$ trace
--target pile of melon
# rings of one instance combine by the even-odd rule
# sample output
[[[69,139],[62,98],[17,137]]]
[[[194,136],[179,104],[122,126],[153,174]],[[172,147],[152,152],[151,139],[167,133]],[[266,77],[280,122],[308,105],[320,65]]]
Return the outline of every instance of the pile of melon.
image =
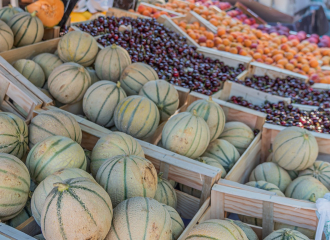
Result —
[[[0,220],[14,227],[19,226],[32,215],[41,228],[43,236],[36,236],[36,238],[55,239],[114,239],[116,235],[121,239],[126,239],[133,235],[138,239],[177,239],[184,230],[184,224],[179,214],[175,209],[177,205],[177,195],[171,182],[163,178],[161,173],[157,174],[155,167],[150,161],[146,159],[142,148],[135,138],[122,132],[114,132],[99,139],[91,152],[83,149],[80,144],[82,140],[82,132],[78,123],[72,115],[62,110],[48,110],[40,113],[34,117],[29,125],[12,113],[0,112],[0,165],[2,173],[0,182],[4,193],[0,199]]]
[[[318,145],[316,139],[309,131],[296,127],[288,127],[281,131],[275,138],[272,144],[272,152],[269,156],[266,162],[259,164],[251,173],[249,179],[246,185],[275,193],[277,196],[286,197],[313,202],[322,197],[329,192],[330,186],[330,163],[317,160],[318,152]],[[261,226],[261,220],[241,216],[240,218],[245,222]],[[315,232],[305,229],[298,229],[312,239],[314,236]],[[293,228],[292,226],[275,223],[275,229],[286,227]]]

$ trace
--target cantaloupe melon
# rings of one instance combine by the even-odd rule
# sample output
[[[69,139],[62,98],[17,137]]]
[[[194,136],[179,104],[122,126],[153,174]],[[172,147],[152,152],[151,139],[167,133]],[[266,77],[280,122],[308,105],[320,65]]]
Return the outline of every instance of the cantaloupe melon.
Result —
[[[287,197],[314,202],[319,198],[323,198],[326,193],[329,193],[328,189],[318,180],[312,177],[308,176],[301,176],[292,181],[290,185],[287,188],[285,192],[285,196]]]
[[[10,154],[0,153],[0,171],[1,169],[0,182],[1,193],[0,202],[0,220],[3,221],[11,219],[19,214],[24,207],[28,199],[30,184],[30,176],[28,170],[22,161],[16,157]]]
[[[201,196],[201,191],[190,187],[183,184],[179,184],[179,189],[183,192],[188,194],[197,198],[200,198]]]
[[[318,145],[314,136],[308,131],[304,129],[297,127],[288,127],[281,131],[275,138],[272,145],[273,149],[273,161],[275,162],[283,168],[287,170],[303,170],[307,168],[312,166],[315,161],[318,155]]]
[[[109,231],[110,230],[113,213],[112,205],[110,198],[103,188],[93,181],[87,178],[72,178],[59,183],[55,183],[55,188],[51,191],[46,199],[41,216],[41,227],[43,235],[47,240],[72,239],[104,239]],[[79,219],[79,221],[75,221],[72,219]]]
[[[15,228],[19,226],[19,225],[23,223],[27,220],[32,216],[31,207],[31,202],[29,198],[24,207],[18,215],[11,219],[7,221],[7,224],[12,227]]]
[[[155,103],[160,113],[160,120],[162,121],[166,121],[169,117],[173,115],[178,108],[179,104],[179,96],[178,92],[174,87],[174,86],[163,80],[157,80],[153,81],[150,81],[145,84],[144,85],[141,89],[139,93],[139,95],[146,97]]]
[[[288,240],[286,239],[295,240],[309,240],[309,238],[301,233],[297,231],[289,229],[284,228],[273,232],[264,239],[265,240]]]
[[[43,53],[34,57],[32,60],[40,65],[44,72],[46,77],[46,79],[48,79],[53,70],[57,67],[63,64],[63,63],[59,57],[54,54],[48,53]]]
[[[36,43],[41,41],[43,37],[44,33],[44,27],[42,23],[38,17],[36,17],[36,12],[30,13],[26,12],[22,12],[22,13],[15,14],[7,23],[8,25],[11,29],[14,35],[14,45],[15,47],[19,47],[28,45]]]
[[[160,203],[153,199],[149,198],[138,197],[134,197],[124,201],[117,206],[114,210],[113,221],[110,231],[105,239],[105,240],[122,239],[131,239],[134,235],[134,239],[155,240],[155,239],[162,240],[172,240],[171,219],[170,215],[166,209]]]
[[[285,197],[284,193],[274,184],[264,181],[251,181],[245,184],[246,185],[257,188],[267,191],[268,191],[276,193],[276,195],[280,196]]]
[[[5,112],[0,112],[0,153],[8,153],[17,157],[21,159],[25,154],[27,150],[28,140],[28,128],[25,122],[20,118],[14,114]]]
[[[64,111],[58,110],[47,110],[49,111],[44,111],[32,119],[29,125],[29,145],[31,149],[36,143],[42,141],[51,136],[62,136],[70,138],[80,144],[82,139],[82,132],[80,127],[78,123],[73,116],[68,113]]]
[[[128,135],[124,133],[120,132],[113,132],[99,139],[93,149],[91,159],[91,171],[94,177],[96,175],[98,170],[103,163],[108,159],[118,155],[133,155],[145,158],[145,156],[141,146],[135,139]]]
[[[36,86],[38,87],[42,87],[44,85],[45,81],[45,75],[40,65],[31,60],[25,59],[20,59],[13,64],[13,67],[19,72],[32,83]]]
[[[246,235],[243,230],[231,221],[216,219],[211,219],[200,223],[193,228],[188,234],[188,236],[184,239],[189,240],[210,239],[243,240],[248,240],[247,236]]]
[[[211,142],[218,138],[223,131],[225,126],[226,118],[224,112],[220,106],[220,105],[212,101],[212,97],[210,97],[209,100],[203,100],[205,99],[198,100],[194,102],[188,107],[187,111],[192,112],[196,109],[198,116],[202,117],[207,123],[209,127],[210,131],[210,142]]]
[[[221,139],[217,139],[212,142],[209,145],[206,150],[203,154],[202,157],[207,157],[212,158],[216,160],[223,166],[227,173],[231,169],[240,157],[240,155],[236,148],[230,143],[228,141]]]
[[[166,179],[162,177],[163,173],[159,173],[161,174],[158,174],[158,178],[157,189],[155,194],[154,199],[161,203],[165,204],[174,208],[175,209],[177,205],[177,196],[175,191],[173,187],[170,182]]]
[[[87,163],[86,172],[91,173],[90,167],[91,163],[91,158],[92,152],[86,149],[84,149],[85,154]]]
[[[149,160],[135,155],[119,155],[109,159],[102,164],[97,173],[96,180],[109,194],[113,205],[115,207],[121,202],[129,198],[141,196],[142,197],[149,197],[153,198],[155,195],[157,187],[157,173],[155,168]]]
[[[193,159],[198,157],[202,155],[206,149],[210,141],[210,131],[208,126],[204,119],[198,116],[196,110],[194,113],[186,112],[180,113],[174,116],[167,121],[163,129],[162,134],[162,143],[165,148],[171,151]]]
[[[125,92],[120,86],[119,81],[117,84],[113,82],[105,80],[103,80],[96,83],[89,87],[84,96],[83,101],[83,110],[86,116],[89,120],[98,124],[105,127],[109,127],[114,125],[114,112],[116,107],[120,101],[127,97]]]
[[[220,162],[213,158],[207,157],[200,157],[195,160],[198,160],[200,162],[204,163],[208,165],[216,167],[221,169],[221,178],[224,178],[227,174],[226,170],[225,169],[220,163]]]
[[[156,80],[159,79],[158,75],[154,69],[150,66],[144,63],[137,62],[130,65],[125,68],[120,77],[120,81],[122,85],[123,89],[124,89],[128,96],[133,95],[137,95],[140,91],[143,86],[150,81]]]
[[[253,230],[251,227],[246,224],[243,223],[243,222],[236,220],[234,221],[233,222],[233,223],[243,230],[246,235],[248,239],[249,240],[259,240],[258,236],[257,235]]]
[[[0,20],[0,52],[6,51],[10,50],[13,46],[14,40],[14,36],[12,31],[8,25],[4,22]],[[1,12],[0,13],[1,16]],[[1,11],[1,8],[0,10]]]
[[[121,131],[126,133],[136,138],[140,139],[144,139],[149,137],[153,135],[156,130],[160,120],[160,115],[156,105],[152,101],[147,98],[140,96],[130,96],[120,101],[115,110],[114,115],[114,119],[116,127]]]
[[[95,70],[98,77],[102,80],[109,80],[115,82],[119,81],[121,75],[125,68],[131,64],[131,59],[127,51],[123,48],[114,44],[101,50],[98,54],[95,61]]]
[[[8,23],[9,20],[15,15],[19,13],[24,12],[24,10],[18,7],[13,7],[13,6],[9,4],[9,5],[0,9],[0,19],[5,22]]]
[[[58,54],[60,58],[63,62],[74,62],[85,67],[92,65],[98,53],[98,46],[96,40],[89,34],[79,31],[72,31],[63,36],[59,42],[57,50],[58,50]]]
[[[40,222],[42,210],[45,204],[46,199],[48,195],[54,187],[53,184],[59,182],[61,182],[68,179],[75,178],[83,177],[85,178],[89,178],[94,181],[95,181],[92,176],[85,171],[81,169],[75,168],[66,168],[55,172],[47,177],[41,182],[33,193],[31,203],[32,213],[35,220],[38,224],[40,227],[41,223]]]
[[[99,81],[100,81],[100,80],[97,75],[95,70],[93,68],[89,67],[86,68],[86,69],[88,72],[91,78],[91,84],[93,84]]]
[[[293,180],[297,178],[299,173],[298,172],[298,171],[293,170],[289,170],[287,171],[291,178],[291,180]],[[267,157],[266,162],[272,162],[273,160],[273,153],[269,153],[271,154]]]
[[[286,228],[290,229],[295,230],[305,235],[310,239],[314,239],[315,237],[316,231],[315,231],[308,229],[294,226],[282,223],[277,223],[277,221],[274,225],[274,230],[278,230],[281,229]]]
[[[184,223],[179,214],[174,208],[167,205],[166,204],[162,204],[162,205],[169,213],[171,218],[172,226],[172,239],[174,240],[178,239],[181,234],[183,231],[185,227]]]
[[[271,183],[275,185],[283,192],[285,191],[287,187],[292,181],[290,175],[282,168],[276,164],[272,162],[266,162],[257,166],[251,173],[250,178],[249,176],[249,181],[265,181]]]
[[[29,171],[34,182],[39,183],[51,174],[61,169],[66,168],[80,168],[86,171],[87,163],[86,158],[83,150],[79,144],[71,139],[66,137],[60,136],[51,136],[40,142],[35,145],[34,146],[29,153],[26,160],[26,165]]]
[[[249,127],[245,124],[241,122],[227,122],[225,125],[224,129],[219,138],[227,141],[234,145],[238,152],[242,155],[246,149],[247,149],[254,138],[254,134],[250,127]]]
[[[322,161],[315,161],[313,165],[310,167],[304,170],[299,172],[299,177],[302,176],[310,176],[315,178],[320,181],[323,185],[329,189],[330,189],[330,163]]]
[[[91,84],[91,79],[86,69],[77,63],[70,62],[61,65],[55,68],[49,77],[48,82],[48,87],[51,94],[55,99],[62,103],[67,104],[71,104],[80,101]]]

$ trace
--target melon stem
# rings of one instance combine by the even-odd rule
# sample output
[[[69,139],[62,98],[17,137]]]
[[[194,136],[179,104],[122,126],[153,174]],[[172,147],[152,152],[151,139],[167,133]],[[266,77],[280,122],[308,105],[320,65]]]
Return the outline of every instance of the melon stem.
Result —
[[[158,175],[158,181],[161,182],[162,182],[163,171],[162,173],[161,171]]]
[[[32,17],[36,17],[37,11],[33,11],[31,14]]]
[[[119,80],[116,85],[117,85],[118,88],[120,88],[121,84]]]
[[[208,101],[212,102],[213,100],[212,101],[212,96],[209,96],[209,97]]]
[[[193,115],[197,117],[198,116],[197,113],[196,109],[193,109]]]
[[[305,140],[308,140],[309,138],[308,134],[304,134],[303,136]]]
[[[117,45],[116,44],[112,44],[111,47],[113,49],[117,48]]]
[[[10,4],[8,4],[9,9],[10,8],[12,8],[14,7]]]
[[[53,186],[58,188],[56,189],[61,192],[62,192],[68,189],[69,187],[69,185],[67,184],[62,183],[58,182],[60,183],[54,183]]]

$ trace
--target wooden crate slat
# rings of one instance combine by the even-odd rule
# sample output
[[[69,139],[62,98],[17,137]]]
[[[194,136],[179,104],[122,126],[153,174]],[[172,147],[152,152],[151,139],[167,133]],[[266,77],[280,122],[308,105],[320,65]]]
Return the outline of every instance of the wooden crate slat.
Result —
[[[34,240],[36,239],[18,230],[7,225],[3,223],[0,223],[0,239],[3,240]]]

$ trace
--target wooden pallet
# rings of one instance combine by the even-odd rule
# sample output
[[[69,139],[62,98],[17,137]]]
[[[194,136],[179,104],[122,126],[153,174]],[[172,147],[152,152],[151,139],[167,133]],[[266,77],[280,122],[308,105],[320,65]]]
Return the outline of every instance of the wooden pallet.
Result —
[[[316,230],[318,221],[315,211],[317,210],[314,203],[283,197],[277,196],[270,192],[224,180],[220,180],[212,189],[210,202],[206,201],[187,227],[178,240],[184,240],[193,227],[202,222],[211,219],[226,219],[229,212],[232,213],[263,219],[262,227],[249,225],[256,233],[260,240],[264,238],[274,231],[274,222],[289,224],[294,226],[306,228],[312,230]]]
[[[177,190],[177,210],[182,218],[189,219],[193,218],[205,201],[209,198],[213,184],[219,180],[221,175],[221,170],[219,169],[199,162],[168,151],[144,141],[138,140],[141,145],[147,159],[152,162],[158,172],[163,172],[163,177],[202,191],[201,199],[182,192]],[[111,131],[100,126],[76,115],[71,114],[78,122],[82,130],[82,141],[81,145],[83,148],[91,151],[99,139],[100,138],[111,133]],[[33,236],[40,233],[40,228],[36,223],[32,217],[16,228],[17,229],[31,236]],[[57,108],[53,106],[48,106],[48,107],[34,111],[34,117],[40,113]]]

